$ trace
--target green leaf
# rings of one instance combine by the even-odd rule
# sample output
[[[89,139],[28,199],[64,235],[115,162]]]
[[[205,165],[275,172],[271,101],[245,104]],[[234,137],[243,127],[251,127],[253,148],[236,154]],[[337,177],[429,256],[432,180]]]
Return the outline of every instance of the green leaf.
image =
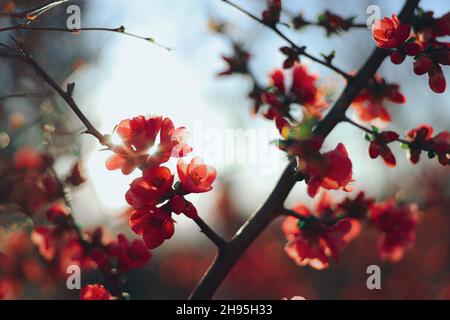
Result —
[[[306,221],[299,219],[298,220],[297,225],[299,229],[303,230],[306,226]]]
[[[405,150],[409,150],[409,144],[403,142],[402,144],[401,142],[401,148]]]
[[[379,132],[379,128],[373,125],[371,125],[371,127],[374,133],[378,134]]]

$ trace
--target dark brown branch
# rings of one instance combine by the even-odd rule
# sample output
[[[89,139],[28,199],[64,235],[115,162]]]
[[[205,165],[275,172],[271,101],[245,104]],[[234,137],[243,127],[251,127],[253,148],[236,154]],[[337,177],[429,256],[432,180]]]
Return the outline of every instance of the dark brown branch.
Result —
[[[219,252],[216,258],[190,297],[190,299],[210,299],[238,260],[260,233],[271,223],[284,207],[284,202],[297,181],[294,177],[295,167],[292,163],[288,165],[273,191],[262,207],[256,211],[237,233],[229,244],[226,252]],[[345,113],[353,100],[366,83],[375,73],[388,54],[382,50],[377,48],[372,53],[358,73],[355,79],[349,82],[334,105],[332,109],[316,128],[313,133],[318,136],[324,138],[332,131],[337,124],[345,119]],[[412,15],[420,0],[407,0],[399,16],[401,21],[408,21],[408,18]],[[221,0],[227,2],[227,0]]]
[[[227,250],[227,244],[225,240],[221,237],[207,224],[200,217],[196,217],[194,220],[195,222],[199,227],[202,233],[204,233],[208,239],[212,242],[218,247],[219,251],[222,251]]]
[[[329,68],[342,76],[346,79],[350,79],[353,77],[347,73],[339,68],[335,66],[330,62],[316,57],[306,52],[305,47],[301,47],[296,44],[284,34],[275,26],[270,25],[265,23],[263,20],[252,14],[246,10],[232,2],[228,0],[221,0],[224,2],[235,8],[248,16],[254,20],[267,27],[270,29],[287,42],[293,48],[301,55],[306,57],[313,61],[314,61]]]
[[[109,148],[113,147],[108,137],[99,132],[84,114],[78,106],[72,97],[72,93],[64,90],[59,86],[56,82],[34,59],[23,47],[19,46],[18,51],[16,52],[10,52],[2,53],[2,56],[7,57],[19,59],[25,62],[46,82],[53,88],[56,92],[67,104],[84,125],[85,125],[86,129],[85,133],[90,134],[96,138],[100,143],[100,144]],[[4,48],[11,49],[8,46],[2,45]]]
[[[189,299],[210,299],[216,290],[220,285],[231,269],[249,246],[280,213],[276,208],[282,208],[286,198],[297,181],[294,178],[295,168],[291,163],[285,170],[277,185],[261,208],[255,212],[245,224],[239,230],[228,244],[228,250],[219,252],[216,258],[195,290]]]

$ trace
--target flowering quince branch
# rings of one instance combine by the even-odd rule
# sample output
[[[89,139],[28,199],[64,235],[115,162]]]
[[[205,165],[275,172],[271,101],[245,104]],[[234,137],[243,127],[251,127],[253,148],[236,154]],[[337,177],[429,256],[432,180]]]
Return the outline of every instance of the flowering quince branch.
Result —
[[[385,131],[381,132],[374,126],[368,128],[346,117],[345,121],[366,132],[365,138],[370,141],[369,154],[371,158],[375,158],[381,156],[388,166],[396,166],[396,161],[394,155],[387,145],[394,141],[402,143],[402,148],[407,149],[409,158],[412,163],[417,163],[422,151],[427,152],[429,158],[437,157],[440,163],[445,166],[449,164],[450,148],[448,141],[450,134],[448,131],[442,131],[432,138],[433,128],[428,125],[422,125],[417,128],[409,130],[406,134],[407,139],[402,139],[396,132],[390,131]]]
[[[290,162],[274,189],[260,209],[255,212],[236,234],[230,242],[227,252],[220,252],[189,299],[210,299],[240,257],[262,231],[280,214],[285,214],[284,202],[297,181],[308,177],[302,174],[296,175],[296,162]],[[368,80],[374,76],[376,71],[388,54],[384,50],[376,48],[356,75],[346,86],[330,111],[317,125],[311,133],[312,137],[321,141],[334,129],[337,124],[345,120],[345,113],[353,101],[364,87]],[[402,21],[407,21],[412,15],[420,0],[407,0],[399,16]],[[222,0],[238,9],[255,20],[267,25],[268,22],[263,22],[257,17],[244,10],[227,0]],[[340,225],[338,229],[333,231],[345,235],[349,230],[349,224]],[[340,154],[346,154],[345,150],[338,146],[335,154],[329,154],[334,157]],[[405,234],[405,239],[411,239],[410,228]],[[402,251],[395,248],[388,248],[396,251],[398,256],[401,256]],[[273,23],[270,28],[279,34]],[[393,207],[393,203],[389,203],[389,208]],[[285,126],[276,124],[279,128]],[[321,256],[323,265],[325,259]],[[410,222],[409,227],[415,224]],[[344,156],[341,161],[346,161]],[[399,210],[401,216],[403,211]]]
[[[184,197],[192,193],[202,193],[210,191],[216,176],[216,170],[212,167],[205,165],[200,158],[196,157],[186,164],[181,158],[176,166],[180,181],[173,186],[174,178],[169,168],[160,166],[172,157],[183,158],[193,149],[184,142],[185,127],[175,128],[170,118],[140,116],[121,121],[116,130],[124,144],[116,146],[110,142],[110,137],[100,133],[87,118],[76,104],[72,97],[74,86],[70,84],[65,92],[55,81],[16,40],[17,50],[4,45],[0,45],[8,51],[1,55],[12,58],[17,58],[29,64],[65,101],[87,128],[86,132],[97,138],[99,142],[115,153],[107,160],[106,167],[110,170],[121,169],[122,173],[129,174],[137,167],[142,170],[142,177],[134,180],[125,196],[126,200],[133,208],[130,220],[130,228],[144,239],[134,240],[131,244],[123,235],[119,235],[117,242],[104,244],[102,229],[97,229],[91,237],[85,236],[77,226],[70,214],[69,202],[64,191],[64,185],[58,178],[53,170],[52,172],[59,190],[58,195],[64,199],[66,205],[54,204],[47,213],[48,219],[54,226],[36,228],[33,234],[34,243],[39,246],[41,254],[49,260],[53,259],[56,249],[48,243],[60,242],[59,236],[63,229],[66,234],[74,233],[76,244],[82,252],[80,264],[85,264],[84,260],[94,261],[98,268],[110,282],[113,289],[111,293],[99,284],[85,286],[81,291],[80,299],[111,299],[116,298],[125,299],[129,295],[122,290],[122,273],[130,269],[143,267],[151,257],[150,250],[159,246],[167,239],[171,238],[174,232],[174,221],[171,217],[171,213],[184,214],[195,221],[202,231],[221,251],[225,251],[225,241],[219,236],[198,216],[196,207]],[[148,149],[153,146],[159,134],[159,144],[154,154],[147,154]]]
[[[254,20],[267,27],[270,29],[287,42],[288,42],[291,48],[287,47],[282,48],[281,51],[290,57],[296,57],[298,60],[298,56],[302,55],[314,61],[331,69],[342,76],[348,80],[353,77],[342,70],[332,64],[331,59],[322,60],[306,52],[306,47],[300,47],[279,30],[277,26],[279,22],[279,14],[281,10],[281,3],[279,4],[279,8],[274,8],[275,11],[278,12],[278,17],[269,17],[268,13],[264,19],[264,13],[262,19],[257,17],[241,7],[234,3],[228,0],[221,0],[245,14]]]
[[[291,18],[291,25],[297,30],[301,29],[307,26],[312,26],[323,27],[326,31],[328,36],[341,33],[343,31],[348,31],[353,28],[367,28],[367,25],[362,23],[354,23],[353,21],[356,17],[344,18],[327,10],[319,16],[316,21],[312,21],[305,19],[302,13],[296,15],[290,14]]]

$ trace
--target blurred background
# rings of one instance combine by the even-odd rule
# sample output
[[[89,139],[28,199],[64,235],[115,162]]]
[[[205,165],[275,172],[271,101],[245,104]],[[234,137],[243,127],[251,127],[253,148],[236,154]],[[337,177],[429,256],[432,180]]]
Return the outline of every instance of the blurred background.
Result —
[[[286,44],[270,31],[219,0],[91,0],[70,2],[80,6],[82,27],[124,27],[130,32],[153,37],[157,42],[174,49],[169,51],[141,40],[107,32],[83,32],[77,35],[58,32],[0,32],[0,42],[11,44],[10,34],[20,37],[39,63],[60,83],[76,82],[74,99],[101,132],[110,134],[120,120],[142,114],[159,114],[170,117],[176,125],[188,127],[195,153],[217,168],[219,175],[213,192],[191,198],[204,220],[225,237],[231,237],[256,208],[266,199],[287,162],[282,153],[269,143],[278,136],[271,122],[250,113],[252,102],[247,98],[252,82],[244,76],[218,78],[217,74],[227,68],[220,56],[234,53],[229,39],[211,31],[211,21],[226,22],[229,38],[241,44],[252,56],[250,67],[260,83],[267,83],[269,73],[282,65],[284,57],[277,49]],[[362,190],[379,200],[397,194],[419,204],[422,214],[415,244],[398,264],[386,264],[377,257],[376,233],[367,230],[345,250],[340,261],[323,271],[297,267],[283,252],[284,238],[278,221],[253,244],[214,297],[228,299],[277,299],[299,295],[311,299],[450,299],[450,182],[448,173],[434,161],[423,160],[417,165],[411,165],[400,146],[394,146],[398,164],[395,168],[387,168],[380,159],[370,160],[367,151],[367,143],[358,129],[342,123],[324,142],[329,149],[344,141],[354,165],[355,193]],[[91,136],[79,135],[83,127],[59,97],[25,65],[12,60],[0,59],[0,152],[2,177],[7,174],[8,162],[20,148],[26,146],[51,152],[56,159],[55,168],[58,174],[65,175],[77,161],[82,160],[88,181],[72,191],[72,201],[75,218],[86,230],[100,225],[107,226],[112,234],[129,230],[123,214],[127,211],[124,195],[136,173],[128,176],[106,170],[104,163],[110,152],[100,150],[98,143]],[[134,299],[182,299],[187,297],[208,267],[215,253],[214,248],[190,219],[180,216],[177,220],[175,236],[155,251],[148,268],[130,273],[127,288]],[[387,105],[393,121],[388,127],[402,133],[425,122],[431,124],[437,132],[448,129],[450,90],[438,96],[429,90],[426,76],[415,76],[411,61],[395,66],[386,60],[378,72],[390,82],[400,83],[407,100],[405,105]],[[336,50],[335,64],[347,71],[358,70],[374,47],[369,29],[357,29],[327,38],[324,30],[313,26],[297,31],[281,26],[287,35],[316,55]],[[344,17],[354,16],[357,23],[365,23],[368,16],[365,9],[371,4],[379,5],[382,17],[400,11],[403,1],[304,1],[284,0],[282,22],[301,12],[311,21],[327,9]],[[336,98],[344,84],[341,78],[327,69],[304,59],[310,70],[320,75],[319,82],[333,89]],[[76,298],[78,294],[55,288],[42,291],[31,286],[23,291],[23,298]],[[45,12],[34,25],[65,27],[67,5]],[[382,290],[369,291],[366,287],[366,267],[376,263],[382,267]],[[288,197],[288,205],[315,202],[308,197],[303,183],[299,183]],[[448,1],[423,0],[420,6],[440,16],[450,10]],[[267,3],[262,0],[235,1],[258,16]],[[38,5],[39,1],[16,0],[16,11]],[[0,183],[2,204],[11,194],[11,186]],[[17,196],[24,211],[29,200],[36,201],[31,194]],[[14,24],[14,18],[0,18],[0,28]],[[12,1],[0,1],[2,12]],[[83,281],[99,277],[94,273],[86,276]],[[348,195],[337,192],[332,194],[338,199]],[[28,93],[20,97],[5,97],[17,93]]]

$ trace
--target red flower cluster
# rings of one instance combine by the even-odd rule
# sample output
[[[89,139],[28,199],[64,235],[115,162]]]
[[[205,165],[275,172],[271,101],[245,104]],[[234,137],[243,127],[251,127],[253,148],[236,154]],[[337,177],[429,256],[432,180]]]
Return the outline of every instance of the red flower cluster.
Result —
[[[359,234],[360,226],[358,219],[364,218],[373,200],[365,198],[364,193],[360,193],[354,200],[346,199],[340,204],[333,204],[330,195],[324,192],[315,207],[315,215],[306,207],[300,204],[294,208],[294,212],[301,216],[301,219],[291,216],[287,217],[282,224],[282,229],[288,241],[285,247],[286,253],[300,266],[309,265],[314,268],[320,270],[328,267],[330,259],[338,260],[340,251],[345,247],[347,243],[353,239]]]
[[[261,98],[263,102],[267,104],[270,108],[264,114],[266,118],[271,119],[279,117],[284,117],[288,115],[292,104],[300,104],[311,114],[318,114],[327,107],[327,105],[324,92],[316,85],[317,76],[309,73],[307,69],[306,65],[301,64],[299,65],[295,65],[292,71],[292,83],[289,90],[286,89],[285,80],[285,73],[281,70],[275,70],[270,76],[272,89],[262,93]]]
[[[193,150],[184,142],[186,133],[185,128],[182,127],[175,129],[172,121],[168,118],[163,119],[159,116],[146,117],[142,116],[138,116],[134,118],[120,121],[116,131],[122,140],[123,145],[115,146],[113,150],[115,154],[108,159],[105,166],[110,170],[121,169],[123,174],[130,174],[137,167],[156,167],[163,163],[168,161],[170,157],[183,157]],[[149,155],[148,150],[155,145],[158,134],[161,138],[154,154]]]
[[[202,193],[210,191],[217,174],[214,168],[204,164],[200,157],[195,157],[187,165],[181,158],[178,162],[177,170],[180,181],[174,185],[174,176],[169,168],[161,166],[172,157],[182,158],[193,150],[184,141],[185,128],[175,129],[172,121],[168,118],[138,116],[130,120],[122,120],[117,130],[128,150],[132,149],[134,154],[144,150],[144,161],[140,160],[139,168],[143,170],[142,176],[133,180],[125,196],[126,200],[133,208],[130,218],[130,226],[135,233],[143,237],[146,246],[150,249],[158,247],[166,240],[171,238],[174,232],[174,221],[171,216],[172,212],[178,214],[183,213],[194,220],[197,216],[197,211],[193,204],[185,199],[185,196],[191,193]],[[158,132],[160,136],[160,141],[155,154],[149,156],[145,153],[149,147],[154,145]],[[122,154],[116,154],[107,163],[107,167],[111,170],[111,161],[117,161],[130,168],[126,161],[122,162]],[[133,169],[137,162],[133,162]],[[129,172],[128,168],[125,173]]]
[[[286,253],[300,266],[309,265],[314,268],[320,270],[329,266],[330,259],[338,260],[340,251],[361,232],[361,221],[367,219],[370,224],[376,226],[381,232],[379,254],[381,258],[387,258],[394,262],[402,258],[405,249],[414,239],[414,229],[418,219],[418,214],[415,205],[397,205],[393,199],[376,204],[373,199],[366,198],[362,191],[353,199],[347,198],[339,203],[333,203],[331,197],[325,191],[315,207],[314,216],[309,209],[301,204],[294,208],[295,216],[291,215],[285,219],[282,225],[282,229],[288,241],[285,248]]]
[[[387,131],[379,133],[374,133],[373,138],[369,146],[369,154],[372,159],[374,159],[381,155],[386,165],[392,167],[396,165],[396,160],[394,155],[390,149],[388,145],[390,143],[397,140],[399,136],[396,132],[392,131]]]
[[[0,174],[2,178],[0,182],[0,188],[2,191],[2,198],[5,203],[14,203],[20,205],[26,213],[31,216],[40,210],[47,203],[56,200],[60,195],[60,184],[49,169],[53,164],[53,159],[50,154],[36,150],[30,147],[22,147],[16,151],[11,162],[4,162],[0,169]]]
[[[100,270],[107,274],[111,272],[112,269],[116,270],[120,273],[123,273],[133,269],[138,269],[143,267],[147,264],[151,257],[151,254],[144,244],[142,240],[134,240],[130,243],[124,235],[119,234],[116,241],[111,242],[104,246],[95,248],[91,250],[90,256],[97,264]]]
[[[354,17],[349,18],[345,19],[340,16],[333,13],[328,10],[327,9],[324,13],[319,16],[318,20],[318,24],[322,26],[326,29],[327,35],[329,36],[333,34],[338,34],[343,31],[348,31],[352,25]]]
[[[403,104],[407,101],[405,97],[399,90],[399,85],[386,83],[384,79],[378,76],[376,76],[368,82],[366,86],[353,101],[352,106],[356,111],[359,117],[363,121],[371,121],[377,119],[379,119],[390,123],[391,118],[384,105],[384,101],[388,101],[399,104]]]
[[[392,19],[386,18],[375,23],[372,30],[373,36],[376,43],[380,48],[389,49],[393,49],[391,56],[391,61],[396,64],[402,63],[407,55],[415,57],[414,67],[414,71],[418,76],[427,73],[429,77],[429,85],[432,90],[437,93],[441,93],[445,91],[446,83],[441,65],[450,65],[450,43],[438,41],[437,37],[447,36],[450,35],[450,12],[437,19],[433,17],[433,12],[424,12],[419,10],[419,12],[413,19],[414,35],[410,37],[412,27],[408,24],[401,24],[397,17],[393,15]]]
[[[345,147],[341,142],[334,150],[326,152],[322,154],[319,151],[321,145],[316,143],[314,137],[312,141],[302,142],[303,146],[298,149],[299,153],[298,169],[305,174],[305,180],[308,186],[308,194],[313,198],[321,187],[330,190],[336,190],[341,189],[345,191],[352,191],[351,182],[353,181],[352,170],[352,163]]]
[[[392,20],[386,17],[383,19],[375,22],[372,27],[372,31],[373,37],[378,47],[386,49],[394,49],[399,47],[404,44],[409,37],[411,32],[411,26],[408,24],[402,24],[396,15],[392,15]]]
[[[101,285],[99,284],[94,284],[92,285],[87,285],[82,288],[80,294],[80,299],[83,300],[112,300],[113,298],[110,292]]]
[[[433,127],[424,124],[407,132],[407,136],[409,140],[408,149],[408,156],[411,162],[415,164],[419,162],[420,155],[423,150],[428,151],[428,155],[431,157],[437,156],[439,163],[445,166],[449,165],[450,161],[450,133],[445,130],[432,137],[433,133]]]
[[[266,24],[270,26],[275,27],[277,23],[278,23],[280,19],[280,15],[282,7],[282,5],[281,0],[269,0],[268,3],[268,7],[262,14],[262,21]]]
[[[373,205],[370,212],[370,222],[378,228],[381,232],[379,248],[379,253],[382,258],[388,259],[394,262],[398,261],[404,256],[405,247],[412,243],[415,237],[414,229],[418,221],[418,213],[416,205],[397,205],[394,199],[389,199],[387,201]]]
[[[222,58],[228,65],[228,69],[223,71],[218,74],[220,76],[226,76],[234,74],[248,74],[248,62],[250,58],[250,54],[244,50],[238,45],[233,45],[234,52],[232,56],[222,56]]]

